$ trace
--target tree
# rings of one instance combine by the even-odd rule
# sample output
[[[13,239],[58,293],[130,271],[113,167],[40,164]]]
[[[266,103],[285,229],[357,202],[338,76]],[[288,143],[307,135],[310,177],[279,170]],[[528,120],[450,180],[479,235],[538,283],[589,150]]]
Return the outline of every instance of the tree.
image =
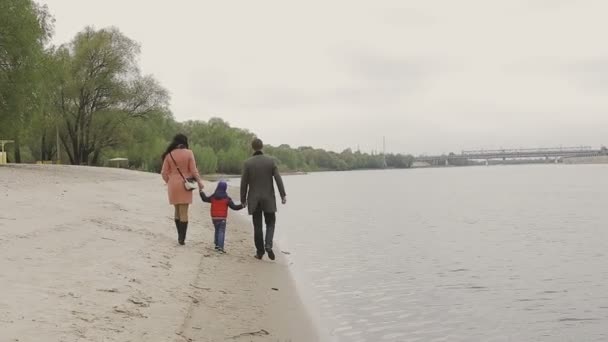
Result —
[[[393,168],[408,168],[412,165],[414,160],[413,156],[409,155],[395,154],[390,154],[386,155],[387,166]]]
[[[218,171],[223,173],[232,174],[240,174],[242,167],[243,162],[245,161],[248,156],[243,150],[237,147],[232,147],[227,151],[221,150],[218,154]]]
[[[150,76],[142,76],[136,63],[136,58],[139,52],[139,46],[115,28],[96,30],[89,27],[77,34],[72,42],[59,48],[55,55],[55,60],[59,67],[61,75],[55,100],[56,109],[62,119],[63,128],[61,139],[72,164],[81,164],[96,165],[104,149],[118,146],[126,134],[129,120],[140,118],[145,118],[154,112],[165,111],[168,103],[168,93]]]
[[[162,166],[161,155],[164,151],[168,142],[176,129],[176,124],[170,112],[154,112],[143,118],[135,118],[128,120],[126,130],[129,134],[122,137],[121,144],[113,148],[104,149],[99,164],[104,164],[106,158],[122,157],[127,156],[131,167],[147,171],[160,171]]]
[[[39,81],[42,75],[40,68],[41,61],[44,55],[44,45],[52,35],[53,20],[45,6],[39,6],[30,0],[1,0],[0,5],[0,128],[0,133],[8,135],[15,140],[15,162],[21,162],[20,148],[23,129],[28,125],[39,105],[41,98]]]
[[[214,151],[211,147],[201,147],[200,145],[196,145],[192,148],[198,165],[199,172],[205,174],[212,174],[217,172],[218,164],[218,159]]]

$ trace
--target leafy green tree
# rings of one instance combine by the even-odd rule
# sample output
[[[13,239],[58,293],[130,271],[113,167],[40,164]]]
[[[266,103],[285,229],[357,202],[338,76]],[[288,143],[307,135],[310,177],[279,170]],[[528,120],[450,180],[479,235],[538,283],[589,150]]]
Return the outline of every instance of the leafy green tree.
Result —
[[[97,164],[102,150],[120,145],[127,134],[129,120],[140,118],[145,118],[154,112],[164,111],[168,103],[168,93],[150,76],[142,76],[136,63],[136,58],[139,52],[139,45],[114,28],[95,30],[89,27],[77,34],[72,42],[59,48],[55,55],[56,60],[61,70],[62,78],[59,83],[55,104],[63,124],[61,139],[71,164]]]
[[[221,150],[218,154],[218,171],[222,173],[231,174],[240,174],[242,167],[242,163],[246,160],[248,156],[243,150],[236,147],[233,147],[227,151]]]
[[[192,148],[198,165],[199,171],[204,174],[212,174],[217,172],[218,164],[218,158],[214,151],[211,147],[201,147],[200,145],[196,145]]]
[[[387,154],[386,159],[388,167],[395,168],[408,168],[412,166],[414,160],[413,156],[408,155],[394,154]]]
[[[39,80],[42,76],[40,65],[44,55],[44,45],[51,38],[53,26],[53,20],[45,6],[39,6],[30,0],[1,0],[0,5],[0,134],[13,138],[15,142],[15,162],[21,162],[20,145],[25,128],[30,124],[34,113],[38,111],[38,107],[41,89]]]

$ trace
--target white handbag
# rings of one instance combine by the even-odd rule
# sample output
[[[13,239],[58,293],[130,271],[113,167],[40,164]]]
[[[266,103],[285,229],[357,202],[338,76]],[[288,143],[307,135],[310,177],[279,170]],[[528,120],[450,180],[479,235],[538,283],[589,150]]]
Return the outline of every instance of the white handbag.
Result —
[[[186,190],[191,191],[192,191],[198,188],[198,184],[195,179],[191,178],[192,179],[186,179],[184,183]]]
[[[184,181],[184,186],[187,191],[192,191],[198,188],[198,184],[195,178],[193,177],[185,178],[175,160],[171,153],[169,153],[169,154],[175,165],[180,175]]]

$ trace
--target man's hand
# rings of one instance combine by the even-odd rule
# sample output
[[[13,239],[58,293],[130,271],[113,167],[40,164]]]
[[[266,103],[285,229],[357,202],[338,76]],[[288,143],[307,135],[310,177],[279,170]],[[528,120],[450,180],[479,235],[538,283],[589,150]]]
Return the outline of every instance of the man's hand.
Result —
[[[287,202],[287,200],[286,196],[284,197],[282,197],[282,203],[284,206]]]

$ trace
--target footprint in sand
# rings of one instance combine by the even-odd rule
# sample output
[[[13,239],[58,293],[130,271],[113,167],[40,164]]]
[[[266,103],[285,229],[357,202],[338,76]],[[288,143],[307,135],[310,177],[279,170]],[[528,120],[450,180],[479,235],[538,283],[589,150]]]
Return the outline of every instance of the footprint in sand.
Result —
[[[147,317],[137,310],[132,310],[119,306],[115,306],[114,308],[114,312],[120,314],[121,314],[128,318],[147,318]]]
[[[172,264],[170,262],[166,261],[167,262],[161,262],[159,263],[161,268],[168,270],[170,270],[172,268]]]
[[[150,301],[145,299],[141,299],[136,297],[132,297],[128,299],[128,301],[140,307],[149,307],[150,305],[149,306]]]
[[[119,292],[118,289],[114,288],[113,288],[111,289],[97,289],[98,292],[117,293]]]

